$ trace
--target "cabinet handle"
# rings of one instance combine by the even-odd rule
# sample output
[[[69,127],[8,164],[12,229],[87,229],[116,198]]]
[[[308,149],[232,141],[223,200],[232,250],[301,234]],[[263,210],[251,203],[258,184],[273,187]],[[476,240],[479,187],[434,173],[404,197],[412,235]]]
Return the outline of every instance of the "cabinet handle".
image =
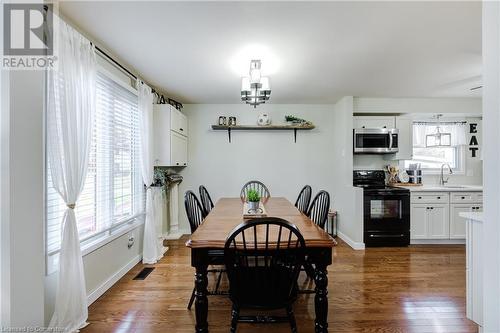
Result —
[[[176,163],[176,165],[179,165],[179,163]]]
[[[383,126],[383,128],[387,128],[387,126]]]
[[[461,199],[465,199],[464,195],[463,197],[462,195]]]
[[[418,199],[422,199],[421,195],[420,197],[419,195]]]
[[[187,165],[187,163],[182,164],[185,165]]]
[[[441,199],[440,195],[439,197],[438,195],[437,199]]]
[[[183,131],[183,128],[180,128],[180,131]]]

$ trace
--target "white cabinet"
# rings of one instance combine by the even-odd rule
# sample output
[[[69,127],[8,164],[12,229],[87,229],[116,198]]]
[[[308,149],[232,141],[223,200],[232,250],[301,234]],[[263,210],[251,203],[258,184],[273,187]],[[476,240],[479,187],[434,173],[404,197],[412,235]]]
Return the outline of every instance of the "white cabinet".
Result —
[[[389,154],[385,156],[386,159],[391,160],[411,160],[413,157],[413,121],[410,117],[398,116],[395,119],[395,128],[399,129],[398,140],[398,145],[399,151],[394,154]]]
[[[411,229],[410,233],[412,239],[449,239],[449,212],[447,204],[412,204],[411,209],[410,223]]]
[[[478,212],[482,211],[482,192],[423,192],[413,191],[411,194],[411,206],[410,223],[411,229],[410,238],[413,240],[464,240],[466,235],[466,223],[464,218],[460,217],[460,213],[465,212]]]
[[[450,239],[465,239],[466,235],[466,219],[460,216],[460,213],[465,212],[482,212],[482,204],[451,204],[450,209]]]
[[[395,116],[354,116],[354,128],[395,128]]]
[[[431,205],[428,210],[429,214],[428,223],[428,233],[429,239],[449,239],[449,206],[446,204],[442,204],[438,205]]]
[[[159,104],[154,106],[154,145],[153,150],[155,166],[187,166],[188,148],[188,124],[186,116],[172,106],[165,104]]]
[[[428,239],[428,221],[429,217],[428,210],[428,205],[414,204],[411,206],[410,223],[410,231],[411,239]]]

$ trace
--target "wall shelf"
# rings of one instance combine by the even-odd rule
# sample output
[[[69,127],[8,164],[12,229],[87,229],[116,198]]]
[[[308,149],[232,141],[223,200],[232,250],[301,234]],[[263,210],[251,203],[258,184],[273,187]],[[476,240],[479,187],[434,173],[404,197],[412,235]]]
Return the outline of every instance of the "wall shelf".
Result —
[[[294,132],[294,142],[296,142],[297,136],[297,130],[310,130],[316,127],[313,125],[269,125],[265,126],[251,125],[240,125],[232,126],[216,125],[212,125],[212,130],[222,130],[228,132],[228,139],[231,143],[231,132],[234,130],[290,130]]]

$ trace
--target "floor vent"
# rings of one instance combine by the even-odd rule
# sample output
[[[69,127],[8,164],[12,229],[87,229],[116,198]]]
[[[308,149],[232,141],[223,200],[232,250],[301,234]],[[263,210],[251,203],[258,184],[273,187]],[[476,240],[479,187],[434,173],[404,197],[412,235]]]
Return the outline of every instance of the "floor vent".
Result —
[[[146,267],[141,270],[133,280],[142,280],[146,279],[146,278],[154,269],[154,267]]]

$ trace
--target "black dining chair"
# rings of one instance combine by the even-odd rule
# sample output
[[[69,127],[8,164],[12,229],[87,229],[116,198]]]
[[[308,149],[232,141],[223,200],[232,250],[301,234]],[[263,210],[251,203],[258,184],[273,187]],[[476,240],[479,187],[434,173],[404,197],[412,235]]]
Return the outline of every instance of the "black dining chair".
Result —
[[[296,226],[283,219],[269,217],[250,220],[239,225],[232,231],[226,240],[224,251],[224,256],[230,287],[229,293],[232,304],[231,332],[236,332],[237,322],[268,323],[289,321],[292,332],[298,332],[292,306],[297,296],[297,280],[305,255],[305,240]],[[286,309],[286,317],[262,316],[240,316],[240,310],[251,309],[269,310]]]
[[[199,187],[199,191],[201,203],[204,209],[207,216],[214,206],[213,202],[208,191],[204,185],[200,185]]]
[[[310,203],[312,194],[312,190],[311,186],[307,185],[305,185],[300,192],[295,203],[295,208],[296,206],[301,213],[306,214]]]
[[[243,202],[246,201],[248,191],[253,190],[257,191],[264,202],[267,201],[270,196],[271,196],[269,191],[267,187],[261,182],[259,181],[253,180],[246,183],[241,190],[240,195],[240,197]]]
[[[330,196],[328,192],[321,190],[314,198],[306,214],[315,224],[322,228],[325,226],[328,216],[329,209],[330,205]]]
[[[191,230],[191,233],[194,233],[197,229],[203,222],[207,215],[205,211],[200,202],[193,191],[190,190],[185,193],[185,198],[184,200],[186,213],[187,215]],[[210,250],[209,253],[209,257],[211,260],[210,265],[224,265],[224,254],[223,250]],[[218,292],[218,290],[220,285],[222,274],[226,269],[209,269],[208,272],[218,274],[216,286],[214,291],[207,294],[210,295],[217,295],[222,294]],[[195,289],[194,287],[187,308],[191,309],[193,303],[195,298]]]

